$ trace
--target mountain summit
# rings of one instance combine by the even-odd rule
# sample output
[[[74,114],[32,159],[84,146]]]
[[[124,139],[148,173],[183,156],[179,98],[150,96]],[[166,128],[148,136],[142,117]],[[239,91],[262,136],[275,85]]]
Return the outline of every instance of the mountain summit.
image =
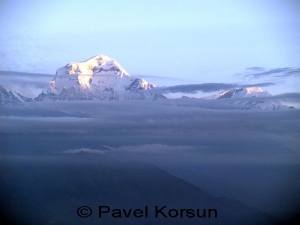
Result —
[[[283,105],[278,101],[271,98],[267,98],[272,96],[268,91],[264,91],[259,87],[252,86],[254,87],[233,88],[212,96],[205,97],[204,99],[232,99],[232,101],[227,102],[232,105],[231,106],[235,105],[237,108],[244,109],[269,110],[272,110],[285,109],[289,108],[287,106]]]
[[[271,95],[268,91],[264,91],[259,87],[248,87],[244,88],[237,88],[228,90],[218,94],[218,99],[225,98],[232,98],[249,97],[264,97],[271,96]]]
[[[113,58],[100,54],[82,62],[72,62],[58,69],[54,78],[37,98],[38,101],[47,98],[54,100],[76,100],[99,99],[121,100],[124,99],[151,99],[162,98],[164,97],[153,92],[150,90],[156,87],[154,84],[149,83],[143,79],[131,77],[127,71],[118,63]]]

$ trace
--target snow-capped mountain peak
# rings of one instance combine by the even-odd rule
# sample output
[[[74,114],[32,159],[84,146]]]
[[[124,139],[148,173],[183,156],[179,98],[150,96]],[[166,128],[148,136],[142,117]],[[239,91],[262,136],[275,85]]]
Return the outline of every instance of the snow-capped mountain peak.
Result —
[[[154,84],[149,83],[143,79],[131,77],[127,71],[117,62],[113,58],[100,54],[82,62],[72,62],[58,69],[54,78],[38,97],[37,100],[41,100],[47,97],[54,100],[65,100],[100,99],[146,99],[154,97],[159,98],[158,94],[148,91],[156,87]]]
[[[259,87],[247,87],[245,88],[236,88],[230,89],[221,93],[220,93],[217,95],[216,96],[217,99],[222,98],[231,98],[250,97],[262,97],[271,96],[270,92],[264,91]]]
[[[124,76],[130,76],[115,60],[107,56],[100,54],[99,54],[85,61],[76,63],[77,62],[73,62],[69,63],[65,66],[60,68],[56,71],[56,75],[74,75],[72,74],[90,75],[98,74],[105,75],[116,75],[121,77]]]
[[[227,102],[233,106],[234,105],[241,109],[247,109],[268,110],[272,110],[285,109],[289,107],[283,105],[278,101],[267,97],[269,97],[273,96],[267,91],[263,91],[262,88],[255,86],[251,86],[253,87],[234,88],[227,90],[215,95],[206,97],[203,99],[233,99]]]

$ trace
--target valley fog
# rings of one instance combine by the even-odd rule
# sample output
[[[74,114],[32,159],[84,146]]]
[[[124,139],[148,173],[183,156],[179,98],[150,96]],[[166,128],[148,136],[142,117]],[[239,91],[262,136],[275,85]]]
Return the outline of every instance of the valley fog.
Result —
[[[300,172],[299,159],[299,109],[267,112],[221,109],[216,110],[204,107],[206,102],[194,100],[161,100],[159,101],[140,101],[116,102],[112,101],[54,102],[33,102],[22,108],[9,106],[1,108],[1,131],[0,135],[1,143],[1,158],[3,162],[12,162],[12,165],[24,165],[32,161],[34,165],[41,166],[45,164],[56,167],[58,163],[78,165],[82,165],[80,154],[87,158],[83,164],[90,165],[92,170],[93,165],[107,165],[114,161],[122,163],[140,162],[155,166],[178,178],[188,182],[212,196],[228,198],[243,202],[283,221],[288,221],[296,215],[299,202],[293,197],[299,195],[299,176]]]

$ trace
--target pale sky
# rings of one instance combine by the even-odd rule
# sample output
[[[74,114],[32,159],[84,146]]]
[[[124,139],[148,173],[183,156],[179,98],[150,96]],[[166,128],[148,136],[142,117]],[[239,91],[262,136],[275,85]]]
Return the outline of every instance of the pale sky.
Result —
[[[294,92],[299,89],[299,75],[276,78],[266,76],[262,79],[250,80],[238,75],[247,72],[246,68],[261,67],[268,71],[279,68],[300,68],[300,1],[294,0],[262,0],[202,1],[198,0],[188,1],[162,0],[140,1],[95,1],[91,0],[79,1],[32,1],[2,0],[0,4],[0,58],[0,70],[55,74],[56,69],[70,62],[83,61],[98,54],[105,54],[115,59],[132,75],[141,77],[160,85],[167,85],[216,82],[249,82],[255,83],[268,81],[282,83],[269,88],[273,93]]]

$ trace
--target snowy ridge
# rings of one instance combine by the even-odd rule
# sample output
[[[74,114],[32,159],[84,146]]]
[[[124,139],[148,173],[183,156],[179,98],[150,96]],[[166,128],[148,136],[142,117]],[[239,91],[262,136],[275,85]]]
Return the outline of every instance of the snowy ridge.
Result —
[[[37,98],[38,101],[47,98],[54,100],[73,100],[96,99],[113,99],[117,100],[126,99],[151,99],[164,98],[164,96],[152,92],[151,89],[157,87],[153,84],[149,83],[143,79],[137,78],[133,78],[115,60],[105,55],[100,54],[85,61],[77,63],[69,63],[65,66],[58,69],[54,78]]]
[[[231,98],[256,97],[264,97],[271,96],[270,92],[264,91],[259,87],[247,87],[245,88],[233,88],[212,96],[205,97],[202,99],[214,99]]]
[[[131,77],[129,73],[117,62],[113,58],[100,54],[82,62],[72,62],[58,69],[55,76],[36,98],[32,97],[34,95],[29,86],[16,84],[13,84],[9,87],[0,86],[0,105],[25,105],[26,102],[36,101],[53,100],[132,100],[148,100],[165,99],[166,97],[162,95],[163,92],[153,84],[149,83],[145,79]],[[269,92],[263,90],[259,87],[251,86],[253,87],[247,87],[233,88],[222,92],[218,94],[202,98],[203,99],[212,101],[203,105],[204,107],[226,109],[244,109],[267,110],[276,110],[289,108],[273,98]],[[197,101],[197,98],[184,96],[181,99],[195,99],[192,101]]]
[[[264,91],[259,87],[246,87],[248,88],[244,88],[232,89],[228,90],[219,94],[219,98],[232,98],[249,97],[262,97],[271,96],[270,92]]]
[[[4,87],[0,85],[0,105],[15,105],[22,106],[27,102],[33,101],[32,99],[24,96],[13,90],[8,90],[4,88]]]
[[[264,99],[264,97],[268,97],[272,96],[268,91],[264,91],[259,87],[248,87],[244,88],[233,88],[215,95],[202,98],[207,100],[212,99],[231,99],[235,101],[233,101],[228,102],[232,105],[236,105],[238,108],[243,109],[268,110],[272,110],[287,109],[288,107],[284,105],[282,105],[279,101],[272,99]]]

